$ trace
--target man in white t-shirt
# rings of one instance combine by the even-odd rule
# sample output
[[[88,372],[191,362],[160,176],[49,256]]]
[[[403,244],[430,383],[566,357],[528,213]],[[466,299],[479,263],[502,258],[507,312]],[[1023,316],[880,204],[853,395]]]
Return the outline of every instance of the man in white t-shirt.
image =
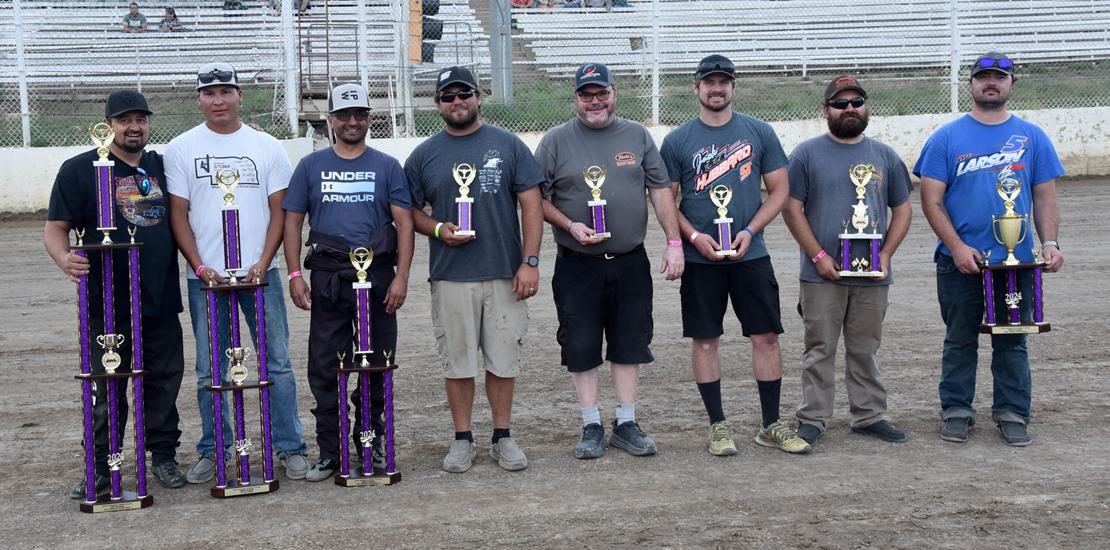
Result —
[[[290,479],[303,479],[309,468],[297,407],[295,382],[288,351],[288,330],[284,298],[276,254],[281,243],[284,217],[281,205],[292,174],[291,165],[279,141],[242,123],[237,113],[244,97],[233,68],[227,63],[207,63],[198,70],[197,99],[206,121],[177,137],[167,147],[164,158],[168,190],[171,196],[171,223],[175,239],[190,268],[187,279],[190,315],[196,342],[197,395],[202,423],[202,436],[196,447],[201,459],[185,474],[190,483],[207,483],[215,473],[215,460],[212,394],[208,389],[212,382],[207,320],[207,297],[202,285],[212,277],[218,284],[226,281],[221,210],[223,195],[214,176],[228,168],[239,173],[238,185],[234,190],[235,202],[239,207],[239,224],[241,265],[250,267],[236,274],[246,283],[264,280],[266,347],[268,369],[273,445]],[[257,350],[255,299],[251,293],[239,293],[239,304]],[[230,347],[227,293],[221,293],[219,305],[220,333],[219,351]],[[232,443],[230,415],[224,415],[224,442]],[[221,358],[221,371],[226,380],[227,360]]]

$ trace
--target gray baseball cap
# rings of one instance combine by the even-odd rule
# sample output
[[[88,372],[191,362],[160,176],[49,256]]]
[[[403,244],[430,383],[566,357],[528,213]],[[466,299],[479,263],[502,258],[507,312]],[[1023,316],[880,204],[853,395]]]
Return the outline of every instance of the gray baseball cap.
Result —
[[[333,113],[344,109],[353,108],[358,108],[370,110],[368,99],[368,91],[362,86],[355,83],[346,83],[335,87],[332,91],[329,100],[329,113]]]

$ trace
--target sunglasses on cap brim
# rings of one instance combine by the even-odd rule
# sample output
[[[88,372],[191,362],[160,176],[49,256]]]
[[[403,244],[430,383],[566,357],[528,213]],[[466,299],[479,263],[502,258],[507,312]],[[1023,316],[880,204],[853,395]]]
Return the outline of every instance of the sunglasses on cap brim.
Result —
[[[977,60],[976,65],[977,68],[988,69],[999,69],[1005,71],[1012,71],[1014,66],[1012,60],[1007,58],[997,59],[990,57],[984,57]]]
[[[202,84],[210,84],[217,81],[223,83],[229,83],[234,81],[235,75],[234,71],[225,71],[214,69],[212,71],[198,75],[198,81]]]

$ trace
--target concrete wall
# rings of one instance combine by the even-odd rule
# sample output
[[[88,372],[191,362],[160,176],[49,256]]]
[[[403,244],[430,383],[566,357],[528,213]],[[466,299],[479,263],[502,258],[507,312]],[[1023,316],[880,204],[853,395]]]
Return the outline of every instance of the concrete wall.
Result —
[[[1110,108],[1085,108],[1030,111],[1016,113],[1043,127],[1053,141],[1069,176],[1093,176],[1110,175]],[[28,212],[46,208],[56,172],[64,160],[89,149],[92,145],[85,147],[34,148],[0,148],[0,211]],[[925,140],[937,128],[961,115],[939,114],[872,118],[867,134],[894,147],[911,169]],[[773,123],[785,149],[789,152],[797,143],[827,130],[823,119],[800,120]],[[372,146],[399,159],[402,163],[423,138],[370,139]],[[312,140],[307,137],[283,141],[293,164],[312,151]],[[530,133],[519,135],[530,148],[536,148],[542,134]],[[658,127],[650,129],[659,144],[672,127]],[[152,149],[162,152],[166,145],[153,145]]]

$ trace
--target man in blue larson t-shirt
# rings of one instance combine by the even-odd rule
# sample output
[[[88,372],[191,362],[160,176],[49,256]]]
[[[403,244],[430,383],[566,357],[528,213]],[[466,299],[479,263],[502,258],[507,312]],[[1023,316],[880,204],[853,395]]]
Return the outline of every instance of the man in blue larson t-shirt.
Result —
[[[941,438],[947,441],[965,442],[976,417],[972,404],[977,364],[978,326],[984,310],[984,294],[979,265],[986,258],[1004,258],[1007,250],[993,237],[991,216],[1003,215],[1004,209],[997,187],[1001,180],[1013,177],[1021,184],[1014,211],[1031,215],[1042,245],[1046,272],[1057,272],[1065,262],[1056,239],[1059,219],[1054,180],[1065,172],[1049,139],[1041,128],[1007,112],[1006,105],[1015,84],[1013,61],[1001,53],[991,52],[977,59],[971,69],[970,88],[974,104],[970,113],[944,126],[928,139],[913,170],[921,179],[922,210],[939,239],[935,254],[938,298],[946,328],[939,390],[943,423]],[[998,425],[1004,444],[1024,447],[1032,442],[1025,427],[1030,419],[1032,387],[1025,335],[1020,334],[992,335],[993,421]],[[1032,240],[1026,237],[1013,252],[1020,262],[1033,261]],[[1025,297],[1031,294],[1031,277],[1027,270],[1019,271],[1019,284]],[[1022,317],[1029,317],[1029,300],[1022,301]]]
[[[369,127],[369,107],[367,90],[358,84],[343,84],[332,89],[328,122],[336,137],[334,145],[308,155],[297,164],[281,207],[286,211],[284,227],[284,248],[289,274],[289,293],[296,307],[311,311],[308,350],[308,381],[317,405],[312,410],[315,417],[319,458],[305,476],[308,481],[321,481],[332,477],[339,465],[340,437],[338,421],[338,395],[337,351],[352,356],[355,293],[351,283],[358,279],[347,252],[363,246],[374,253],[368,275],[373,289],[370,303],[372,355],[370,359],[373,366],[384,366],[384,354],[394,355],[397,337],[396,310],[404,304],[414,245],[410,196],[404,172],[396,159],[367,146],[365,140]],[[371,423],[375,434],[383,433],[384,377],[374,373],[371,377]],[[311,286],[300,273],[299,251],[306,212],[310,229],[305,267],[311,270]],[[379,435],[372,443],[375,466],[385,467]],[[355,432],[355,450],[363,451]],[[354,399],[357,419],[360,400]]]

